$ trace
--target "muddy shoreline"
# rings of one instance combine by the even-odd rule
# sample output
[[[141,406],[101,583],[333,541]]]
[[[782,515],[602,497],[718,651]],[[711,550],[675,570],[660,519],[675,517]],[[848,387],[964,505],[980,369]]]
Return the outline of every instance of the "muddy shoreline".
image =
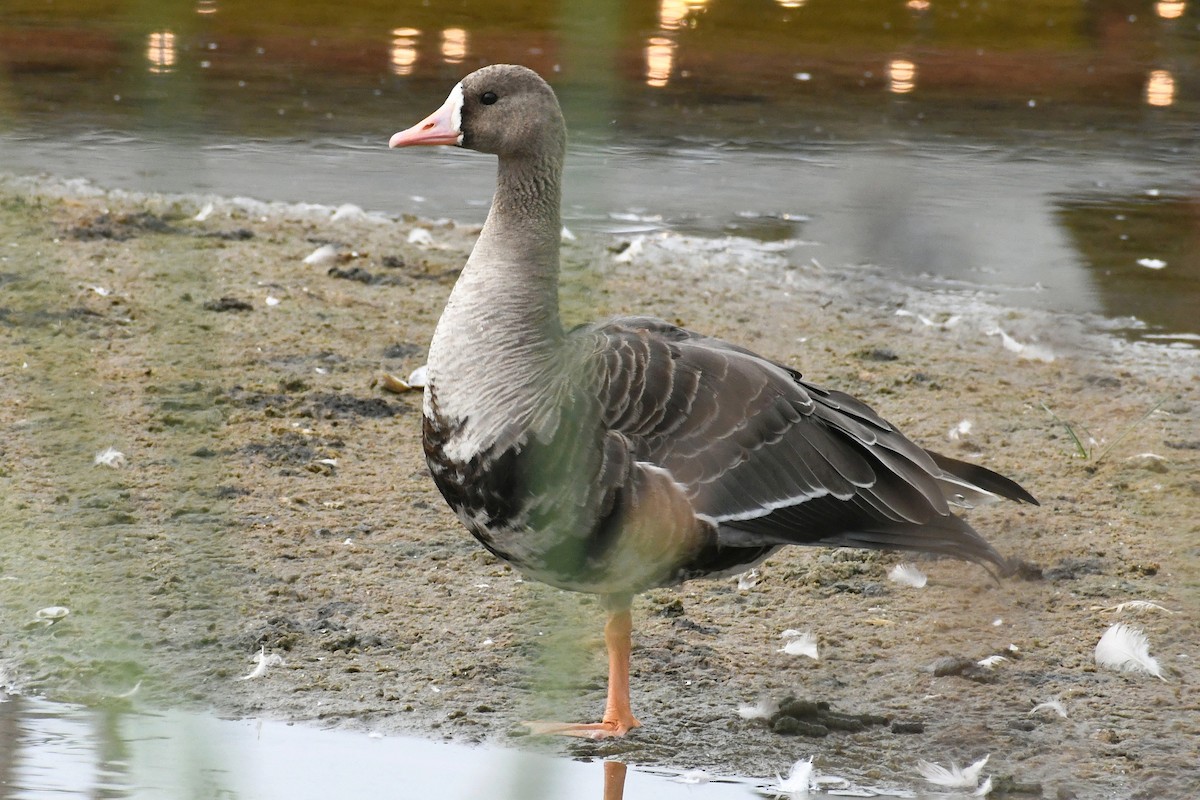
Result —
[[[815,755],[820,770],[916,788],[915,760],[967,763],[991,753],[988,772],[1034,797],[1186,797],[1200,781],[1194,750],[1200,731],[1200,512],[1200,383],[1195,352],[1125,344],[1094,332],[1086,321],[991,307],[980,297],[923,294],[895,287],[869,269],[818,270],[748,242],[700,243],[677,237],[567,242],[564,254],[564,317],[577,321],[621,313],[651,313],[743,344],[802,369],[809,379],[861,396],[918,442],[1013,475],[1042,500],[1040,509],[1003,504],[971,511],[970,521],[1002,551],[1028,562],[1024,577],[995,582],[976,566],[925,562],[930,584],[919,591],[886,579],[899,556],[791,548],[765,562],[753,587],[715,580],[647,593],[634,603],[633,699],[645,729],[608,744],[523,738],[522,718],[591,719],[603,706],[605,670],[598,603],[525,581],[473,543],[442,504],[419,456],[420,396],[385,392],[380,376],[415,369],[477,228],[319,207],[103,191],[81,181],[0,179],[0,509],[0,673],[18,690],[73,701],[209,707],[221,715],[266,717],[460,740],[755,776],[775,775],[800,756]],[[783,735],[736,714],[738,706],[789,695],[827,703],[839,713],[885,717],[885,723],[814,737]],[[1145,630],[1166,680],[1096,668],[1092,650],[1106,627],[1121,620]],[[820,661],[779,653],[784,629],[812,630],[820,643]],[[975,660],[1005,654],[995,668],[936,674],[939,659]],[[51,627],[31,623],[39,607],[68,606],[71,615]],[[244,681],[261,649],[284,662]],[[1138,598],[1177,612],[1110,610]],[[124,453],[123,467],[93,464],[107,446]],[[1030,709],[1058,698],[1069,716]],[[1045,406],[1077,432],[1087,458]]]

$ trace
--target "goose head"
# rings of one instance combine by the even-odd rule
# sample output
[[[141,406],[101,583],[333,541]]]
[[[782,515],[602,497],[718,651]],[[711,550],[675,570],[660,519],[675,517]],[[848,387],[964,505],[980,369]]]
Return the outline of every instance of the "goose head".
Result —
[[[430,116],[413,126],[392,136],[389,142],[391,148],[419,145],[454,145],[507,158],[543,158],[547,155],[561,157],[565,144],[565,125],[556,96],[548,84],[536,73],[526,67],[504,64],[485,67],[470,74],[454,87],[444,104]]]

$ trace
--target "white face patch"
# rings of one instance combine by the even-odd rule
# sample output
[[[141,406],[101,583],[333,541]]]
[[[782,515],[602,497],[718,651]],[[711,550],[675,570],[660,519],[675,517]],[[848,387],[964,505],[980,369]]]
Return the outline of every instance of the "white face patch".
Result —
[[[463,134],[461,130],[461,119],[464,96],[462,84],[460,81],[451,91],[446,102],[451,106],[451,122],[452,130],[458,133],[457,144],[461,146],[463,141]]]

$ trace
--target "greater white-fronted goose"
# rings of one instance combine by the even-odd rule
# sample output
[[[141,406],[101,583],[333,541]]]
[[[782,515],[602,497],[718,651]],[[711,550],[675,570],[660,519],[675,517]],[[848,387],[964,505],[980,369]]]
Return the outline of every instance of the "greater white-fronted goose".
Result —
[[[805,381],[799,372],[732,344],[647,317],[621,318],[565,331],[559,317],[560,192],[567,129],[554,92],[537,74],[521,66],[493,65],[472,73],[455,86],[442,108],[418,124],[391,137],[390,146],[455,145],[499,156],[497,188],[484,227],[440,318],[429,349],[423,435],[427,464],[440,491],[474,538],[526,576],[568,590],[600,594],[608,616],[605,634],[609,657],[608,698],[603,720],[596,724],[535,723],[534,730],[598,738],[622,735],[640,724],[631,711],[628,681],[632,595],[649,588],[745,570],[785,544],[916,551],[971,560],[1005,573],[1009,562],[950,509],[1001,497],[1036,504],[1034,497],[1004,475],[921,449],[859,400]]]

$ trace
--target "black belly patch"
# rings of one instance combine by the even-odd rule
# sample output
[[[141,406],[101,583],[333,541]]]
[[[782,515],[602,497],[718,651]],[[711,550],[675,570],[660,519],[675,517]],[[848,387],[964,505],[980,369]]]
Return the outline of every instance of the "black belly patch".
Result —
[[[478,520],[489,527],[508,528],[524,510],[522,482],[518,465],[520,450],[514,447],[500,452],[493,448],[476,453],[467,461],[451,460],[446,453],[446,446],[462,425],[448,425],[444,418],[426,416],[423,425],[423,439],[426,459],[436,485],[452,510],[466,518]]]
[[[466,459],[452,459],[446,452],[463,430],[465,422],[440,415],[435,401],[423,424],[423,441],[427,463],[439,491],[470,531],[490,551],[519,568],[555,576],[563,584],[600,579],[605,568],[607,554],[620,535],[625,476],[607,471],[603,435],[595,421],[564,415],[549,442],[528,435],[511,444],[484,447]],[[519,538],[521,547],[512,545]]]

